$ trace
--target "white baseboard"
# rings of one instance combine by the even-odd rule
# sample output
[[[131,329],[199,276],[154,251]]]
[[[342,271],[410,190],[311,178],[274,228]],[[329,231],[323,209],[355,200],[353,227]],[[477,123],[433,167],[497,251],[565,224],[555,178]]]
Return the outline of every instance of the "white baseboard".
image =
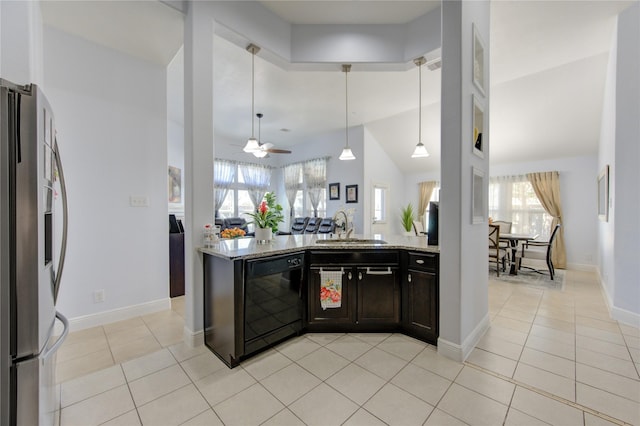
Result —
[[[193,348],[197,347],[204,344],[204,334],[203,330],[197,331],[195,332],[193,331],[185,325],[183,332],[183,340],[186,345]]]
[[[640,327],[640,314],[635,313],[624,309],[613,306],[609,308],[612,319],[636,327]]]
[[[635,327],[640,327],[640,314],[636,313],[617,307],[613,304],[613,300],[611,296],[608,291],[601,274],[599,268],[595,268],[598,275],[601,291],[604,297],[610,315],[612,319]]]
[[[167,298],[139,304],[97,313],[73,318],[69,318],[70,328],[70,332],[78,331],[80,330],[103,325],[161,311],[171,309],[171,300]],[[55,334],[60,334],[62,331],[62,325],[58,322],[56,322]]]
[[[438,340],[438,354],[458,362],[464,362],[479,341],[488,329],[490,324],[489,314],[487,313],[474,329],[465,339],[461,345],[448,341],[439,337]]]

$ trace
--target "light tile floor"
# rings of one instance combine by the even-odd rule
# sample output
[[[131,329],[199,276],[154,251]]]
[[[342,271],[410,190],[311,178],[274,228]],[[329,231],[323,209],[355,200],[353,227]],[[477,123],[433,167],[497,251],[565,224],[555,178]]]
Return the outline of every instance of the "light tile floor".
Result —
[[[595,274],[568,270],[563,290],[554,290],[489,281],[489,302],[491,327],[463,365],[438,355],[435,347],[399,334],[308,334],[288,341],[230,370],[203,346],[191,349],[181,343],[183,303],[177,300],[173,311],[71,334],[57,369],[63,373],[61,387],[61,425],[222,425],[414,425],[590,425],[640,424],[640,330],[610,320]],[[134,347],[129,353],[113,348]]]

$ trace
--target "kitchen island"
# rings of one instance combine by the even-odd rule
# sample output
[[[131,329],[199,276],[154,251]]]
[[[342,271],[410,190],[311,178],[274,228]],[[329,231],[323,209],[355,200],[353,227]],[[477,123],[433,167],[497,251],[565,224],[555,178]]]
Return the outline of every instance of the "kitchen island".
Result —
[[[437,246],[429,246],[425,237],[413,236],[355,236],[344,240],[322,235],[278,235],[269,244],[259,244],[252,238],[221,240],[212,247],[200,249],[204,256],[204,320],[205,344],[231,368],[251,355],[288,338],[308,331],[319,332],[401,332],[434,344],[438,335],[438,286],[439,250]]]

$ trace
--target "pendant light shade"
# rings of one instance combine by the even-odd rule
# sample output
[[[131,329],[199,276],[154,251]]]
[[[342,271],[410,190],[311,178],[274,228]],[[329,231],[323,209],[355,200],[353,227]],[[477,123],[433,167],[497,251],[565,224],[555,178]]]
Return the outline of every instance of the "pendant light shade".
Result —
[[[255,76],[254,69],[255,55],[260,51],[260,47],[250,43],[247,47],[247,51],[249,51],[252,55],[252,107],[251,112],[252,128],[251,137],[247,141],[246,145],[244,146],[243,151],[247,153],[254,153],[260,151],[260,146],[258,140],[254,136],[254,108]]]
[[[351,64],[343,64],[342,69],[345,74],[345,137],[346,143],[344,148],[340,156],[339,155],[339,160],[352,160],[356,159],[356,158],[349,147],[348,138],[348,133],[349,129],[348,122],[348,112],[349,114],[348,105],[348,85],[347,76],[351,68]]]
[[[419,139],[417,144],[411,157],[414,158],[426,158],[430,155],[422,141],[421,130],[422,119],[421,106],[421,96],[422,92],[421,85],[421,72],[422,65],[426,63],[426,60],[423,56],[418,58],[414,59],[414,63],[419,67],[419,126]]]

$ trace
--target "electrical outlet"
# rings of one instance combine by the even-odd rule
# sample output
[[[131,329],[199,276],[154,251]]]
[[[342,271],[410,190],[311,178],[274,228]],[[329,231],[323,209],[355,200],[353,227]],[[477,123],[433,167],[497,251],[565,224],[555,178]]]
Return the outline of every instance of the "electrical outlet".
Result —
[[[148,207],[149,205],[149,200],[147,196],[141,195],[131,195],[130,198],[130,206],[133,207]]]
[[[94,303],[100,303],[105,301],[105,290],[103,289],[98,290],[94,291]]]

